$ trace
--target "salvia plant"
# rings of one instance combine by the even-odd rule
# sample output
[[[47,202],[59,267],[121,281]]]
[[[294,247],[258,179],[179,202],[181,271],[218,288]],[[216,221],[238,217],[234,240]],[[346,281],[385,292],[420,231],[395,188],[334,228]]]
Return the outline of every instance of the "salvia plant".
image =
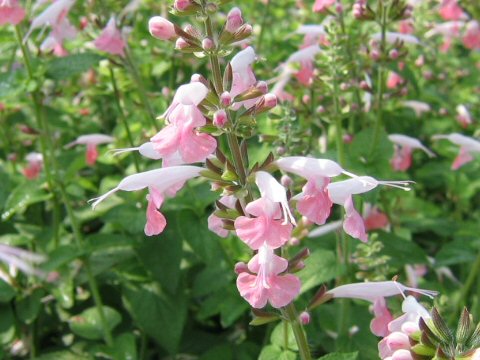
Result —
[[[38,0],[34,1],[0,0],[0,92],[2,207],[0,258],[0,358],[77,359],[352,359],[480,359],[479,291],[478,184],[480,142],[475,124],[479,115],[480,25],[478,3],[465,1],[340,0],[288,1],[177,0],[168,2],[134,0],[125,4],[115,1]]]

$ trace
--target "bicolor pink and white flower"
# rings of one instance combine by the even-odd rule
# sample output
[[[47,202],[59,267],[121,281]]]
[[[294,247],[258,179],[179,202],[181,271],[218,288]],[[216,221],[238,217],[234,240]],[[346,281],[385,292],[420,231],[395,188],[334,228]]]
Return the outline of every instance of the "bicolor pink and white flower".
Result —
[[[109,53],[113,55],[118,55],[123,57],[125,55],[125,51],[124,51],[126,44],[121,31],[118,29],[115,18],[111,17],[106,26],[102,31],[98,38],[94,42],[95,47],[100,50]]]
[[[275,163],[281,170],[295,174],[306,179],[307,183],[303,188],[301,193],[295,196],[293,200],[297,200],[297,210],[310,221],[320,225],[324,224],[330,214],[332,203],[328,195],[326,188],[330,182],[330,178],[343,174],[352,175],[344,171],[342,167],[332,160],[301,157],[286,157],[278,159]]]
[[[26,13],[24,9],[20,5],[18,0],[0,0],[0,26],[8,23],[12,25],[16,25],[21,22],[24,18]]]
[[[412,156],[413,150],[418,149],[423,151],[430,157],[435,157],[435,154],[421,143],[419,140],[405,135],[397,134],[392,134],[388,136],[389,140],[395,144],[395,149],[394,156],[391,161],[392,166],[394,170],[399,171],[405,171],[410,168],[412,161]]]
[[[347,180],[331,183],[326,187],[330,198],[333,203],[343,206],[345,210],[345,218],[343,226],[345,232],[355,238],[357,238],[364,242],[368,241],[368,236],[366,232],[364,221],[360,214],[355,209],[352,196],[355,194],[361,194],[373,190],[379,185],[384,185],[399,188],[408,191],[410,182],[408,181],[380,181],[368,176],[360,176]]]
[[[76,31],[69,22],[67,18],[68,13],[75,2],[75,0],[57,0],[47,7],[41,14],[34,18],[30,26],[30,28],[24,39],[25,42],[34,30],[50,26],[52,29],[51,34],[46,38],[41,47],[45,51],[53,49],[55,54],[59,56],[63,56],[66,55],[66,51],[63,46],[63,40],[72,38],[76,35]]]
[[[205,168],[192,166],[171,166],[173,167],[162,168],[128,176],[121,181],[116,187],[99,197],[91,200],[93,209],[108,197],[119,191],[138,191],[146,188],[149,190],[147,212],[147,222],[145,226],[145,233],[147,236],[158,235],[164,230],[166,223],[164,216],[158,210],[162,204],[165,196],[170,194],[179,190],[187,180],[200,176],[201,171]]]
[[[148,26],[150,34],[154,37],[163,40],[171,40],[177,37],[174,24],[168,20],[160,16],[155,16],[149,20]]]
[[[253,69],[253,65],[256,59],[256,55],[254,49],[249,46],[235,55],[230,62],[232,70],[232,84],[230,92],[230,96],[234,98],[239,95],[246,92],[254,87],[257,82]],[[243,106],[247,109],[251,108],[257,102],[258,98],[255,98],[244,101],[233,103],[232,108],[236,110]]]
[[[198,132],[198,129],[206,124],[206,119],[198,107],[208,94],[208,89],[202,82],[194,82],[180,86],[176,93],[172,103],[164,115],[169,124],[153,137],[149,140],[153,143],[153,148],[163,159],[165,166],[169,166],[173,164],[178,164],[178,159],[185,163],[203,162],[207,157],[215,151],[217,144],[215,138],[207,134]]]
[[[463,43],[468,49],[475,50],[479,50],[480,48],[480,24],[477,20],[473,20],[468,22],[467,26],[466,31],[463,37]]]
[[[39,153],[35,152],[31,152],[25,158],[28,163],[27,168],[26,166],[23,170],[23,175],[29,180],[33,180],[38,178],[43,168],[43,155]]]
[[[427,103],[415,100],[407,100],[403,102],[403,105],[408,108],[412,109],[417,117],[421,117],[424,113],[429,112],[431,109],[430,105]]]
[[[76,145],[86,145],[86,163],[89,165],[94,165],[99,155],[97,147],[98,145],[112,143],[115,139],[110,136],[102,134],[91,134],[85,135],[80,136],[74,141],[66,145],[65,147],[68,148],[72,147]]]
[[[374,317],[370,324],[370,328],[373,334],[377,336],[385,337],[389,334],[388,325],[393,319],[393,317],[386,304],[385,297],[379,297],[374,300],[373,309]]]
[[[301,26],[297,29],[295,33],[303,35],[304,37],[302,45],[300,47],[301,49],[306,48],[310,46],[322,44],[320,45],[326,45],[328,42],[327,37],[327,33],[325,29],[325,23],[329,21],[327,17],[327,19],[323,21],[321,25],[311,24],[306,24]]]
[[[462,104],[461,104],[456,107],[456,110],[457,114],[456,118],[459,124],[464,128],[466,128],[473,123],[473,119],[470,112],[466,106]]]
[[[259,249],[257,254],[249,261],[248,266],[249,272],[241,272],[237,279],[237,286],[241,296],[254,308],[262,308],[266,306],[267,302],[276,308],[280,308],[290,304],[300,292],[301,284],[300,280],[295,276],[291,274],[282,274],[288,268],[288,261],[280,256],[275,255],[274,250],[267,245],[263,245]]]
[[[386,32],[385,37],[386,42],[391,43],[389,44],[400,43],[411,44],[416,45],[420,44],[420,40],[416,37],[412,35],[396,32]],[[371,36],[371,40],[377,41],[381,41],[382,35],[381,33],[376,33]]]
[[[480,153],[480,141],[476,139],[457,133],[453,133],[448,135],[436,135],[431,138],[435,140],[445,139],[460,147],[460,151],[458,155],[455,159],[452,165],[452,170],[457,170],[464,165],[474,160],[473,153]]]

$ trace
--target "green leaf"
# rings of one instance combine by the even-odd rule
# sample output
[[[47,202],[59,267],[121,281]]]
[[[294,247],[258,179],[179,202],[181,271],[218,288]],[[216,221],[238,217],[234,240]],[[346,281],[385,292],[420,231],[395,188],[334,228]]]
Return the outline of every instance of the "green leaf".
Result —
[[[104,334],[103,325],[97,307],[92,307],[71,318],[69,322],[70,329],[77,335],[90,340],[98,340],[103,338]],[[119,312],[112,308],[103,305],[103,311],[105,316],[105,320],[109,330],[113,330],[121,321],[121,316]]]
[[[258,358],[258,360],[295,360],[297,359],[297,355],[293,352],[288,350],[283,350],[279,347],[276,345],[269,345],[265,347],[264,347],[261,352]]]
[[[41,300],[45,294],[44,290],[37,288],[29,295],[20,300],[16,304],[16,311],[18,318],[26,324],[31,324],[37,317],[40,311],[43,306]]]
[[[2,303],[9,302],[15,295],[15,290],[7,283],[3,280],[0,279],[0,302],[4,302]]]
[[[301,279],[302,285],[301,293],[337,277],[343,273],[344,269],[338,263],[335,255],[333,251],[318,249],[313,251],[311,255],[305,260],[305,268],[298,273],[299,278]]]
[[[358,352],[354,352],[350,353],[333,353],[323,356],[317,360],[356,360],[358,357]]]
[[[138,358],[135,337],[133,334],[128,333],[124,333],[117,337],[116,336],[114,347],[114,359],[119,360],[135,360]]]
[[[273,331],[271,335],[271,343],[285,350],[296,350],[297,352],[298,348],[292,328],[289,324],[282,321],[281,323],[277,324]],[[288,339],[287,343],[285,344],[285,339]],[[287,349],[284,348],[287,346]],[[287,332],[285,335],[285,331]]]
[[[49,62],[47,66],[47,77],[56,80],[60,80],[69,78],[82,73],[88,70],[104,58],[98,54],[90,53],[83,53],[81,54],[77,54],[71,55],[64,57],[56,58]]]
[[[1,216],[2,220],[5,221],[11,218],[14,214],[19,213],[23,213],[30,205],[48,200],[51,198],[51,194],[48,193],[41,189],[38,182],[27,182],[20,185],[14,189],[8,198],[5,205],[4,211]]]
[[[174,295],[170,295],[161,292],[158,286],[152,285],[146,286],[140,287],[126,286],[123,291],[125,305],[133,318],[144,331],[154,339],[171,354],[175,354],[179,346],[187,313],[187,299],[183,292],[178,292]]]
[[[158,237],[152,237],[144,238],[142,242],[136,249],[139,258],[143,265],[162,286],[164,288],[171,293],[175,292],[177,288],[181,273],[180,264],[183,254],[182,245],[182,241],[176,234],[175,230],[172,226],[168,226],[162,234]]]
[[[86,354],[80,354],[69,351],[56,351],[58,352],[53,352],[37,357],[34,358],[37,360],[91,360],[95,359],[93,357]]]
[[[0,346],[13,340],[15,333],[15,319],[12,308],[9,304],[7,305],[0,306]]]
[[[221,346],[217,346],[212,349],[208,351],[199,358],[199,360],[216,360],[220,359],[225,360],[232,360],[234,359],[233,354],[232,347],[228,345],[219,345]]]
[[[0,73],[0,98],[4,98],[17,96],[24,92],[24,85],[21,80],[21,75],[22,75],[21,71],[15,71],[7,73]]]
[[[378,237],[383,245],[382,251],[379,253],[382,255],[386,255],[390,257],[389,264],[400,268],[407,264],[427,264],[428,262],[425,251],[418,245],[416,243],[397,236],[391,233],[387,233],[379,230]]]

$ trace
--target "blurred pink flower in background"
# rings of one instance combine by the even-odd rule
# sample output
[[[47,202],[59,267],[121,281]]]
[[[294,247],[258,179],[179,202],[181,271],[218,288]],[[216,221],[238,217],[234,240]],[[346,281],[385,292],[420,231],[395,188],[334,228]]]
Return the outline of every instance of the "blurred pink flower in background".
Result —
[[[98,145],[103,144],[112,143],[115,139],[111,136],[100,134],[91,134],[85,135],[80,136],[74,141],[64,146],[68,148],[72,147],[76,145],[86,145],[87,149],[86,150],[86,163],[91,166],[94,165],[99,155],[97,148]]]
[[[23,173],[26,178],[30,180],[33,180],[39,177],[41,171],[43,167],[43,155],[39,153],[35,152],[32,152],[27,155],[25,159],[27,160],[28,164],[23,170]]]
[[[467,128],[469,125],[473,123],[473,120],[471,115],[468,109],[465,105],[461,104],[456,107],[456,110],[457,114],[456,118],[459,123],[463,128]]]
[[[441,5],[439,9],[439,12],[441,16],[444,20],[458,20],[465,19],[467,16],[459,5],[457,0],[443,0]]]
[[[94,44],[97,49],[104,51],[113,55],[118,55],[123,57],[125,54],[124,50],[126,43],[121,32],[117,27],[115,18],[111,17],[106,26],[103,30],[99,37],[95,40]]]
[[[437,140],[444,139],[448,140],[456,145],[460,146],[460,151],[458,155],[451,166],[452,170],[457,170],[465,164],[474,160],[473,153],[480,153],[480,142],[476,139],[457,133],[453,133],[448,135],[434,135],[431,139]]]
[[[8,24],[16,25],[21,22],[24,18],[26,14],[24,9],[20,5],[18,0],[0,0],[0,25]]]
[[[465,46],[469,49],[475,50],[479,50],[480,48],[480,25],[478,21],[474,20],[473,20],[469,22],[468,21],[466,32],[463,38],[463,42]]]
[[[336,3],[336,0],[316,0],[313,6],[312,11],[314,12],[321,13],[325,12],[332,6]]]
[[[423,151],[432,158],[436,155],[423,145],[419,140],[405,135],[397,134],[392,134],[388,136],[389,140],[395,144],[395,152],[393,157],[391,161],[392,168],[397,171],[405,171],[409,169],[412,163],[412,156],[413,150],[418,149]]]

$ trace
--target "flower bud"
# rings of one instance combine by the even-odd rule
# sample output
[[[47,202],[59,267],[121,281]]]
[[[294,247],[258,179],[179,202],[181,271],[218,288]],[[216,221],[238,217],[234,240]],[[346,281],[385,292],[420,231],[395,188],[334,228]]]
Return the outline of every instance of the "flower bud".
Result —
[[[300,322],[304,325],[308,325],[309,324],[311,319],[310,315],[307,311],[303,311],[299,316],[299,318]]]
[[[339,14],[343,13],[343,7],[341,3],[337,3],[335,8],[337,13]]]
[[[317,107],[316,112],[320,114],[325,113],[326,110],[324,106],[321,105]]]
[[[343,91],[347,91],[350,87],[350,85],[346,83],[342,82],[340,85],[340,90]]]
[[[270,109],[276,107],[278,102],[276,95],[275,95],[271,93],[268,93],[264,95],[264,103],[265,107]]]
[[[191,0],[175,0],[174,4],[174,8],[179,11],[183,11],[187,9],[192,4]]]
[[[200,74],[193,74],[191,77],[191,82],[199,82],[203,84],[207,87],[209,86],[208,80],[202,75]]]
[[[380,59],[380,53],[377,49],[373,49],[370,53],[370,56],[372,60],[377,61]]]
[[[206,12],[209,14],[213,14],[217,12],[218,10],[218,6],[214,3],[208,3],[205,7]]]
[[[202,48],[207,51],[212,50],[214,47],[214,42],[209,38],[204,38],[202,42]]]
[[[182,38],[178,38],[176,42],[175,47],[176,49],[181,50],[189,47],[190,45]]]
[[[248,272],[248,265],[243,262],[238,262],[237,264],[236,262],[234,269],[235,273],[240,274],[246,272]]]
[[[425,61],[424,57],[425,56],[421,55],[415,60],[415,65],[418,67],[422,67],[424,65]]]
[[[220,97],[220,101],[223,107],[229,107],[232,103],[232,99],[231,94],[227,91],[226,91],[222,93]]]
[[[396,60],[399,56],[399,53],[397,49],[393,49],[389,51],[389,56],[392,60]]]
[[[285,154],[286,150],[285,147],[281,146],[280,146],[276,148],[276,151],[277,155],[281,156]]]
[[[268,84],[264,81],[258,81],[256,85],[255,84],[256,89],[258,89],[262,94],[266,94],[268,91]]]
[[[287,175],[283,175],[281,178],[281,184],[285,187],[287,188],[293,185],[293,180]]]
[[[226,111],[222,109],[220,110],[218,110],[214,115],[213,120],[213,124],[218,127],[221,128],[223,128],[228,121],[228,117]]]
[[[230,33],[234,33],[243,25],[244,21],[242,17],[242,13],[240,9],[238,7],[234,7],[236,8],[231,9],[227,16],[227,21],[225,26],[225,30]]]
[[[159,16],[155,16],[149,20],[149,30],[152,36],[162,40],[169,40],[176,37],[175,29],[173,23],[164,18]]]
[[[292,246],[298,246],[300,244],[300,240],[296,237],[292,237],[289,241],[289,245]]]
[[[307,95],[305,95],[302,97],[302,101],[304,104],[308,104],[310,101],[311,100],[309,95],[305,94]]]
[[[360,85],[360,88],[365,91],[370,91],[371,89],[367,82],[368,81],[362,80],[359,85]]]

